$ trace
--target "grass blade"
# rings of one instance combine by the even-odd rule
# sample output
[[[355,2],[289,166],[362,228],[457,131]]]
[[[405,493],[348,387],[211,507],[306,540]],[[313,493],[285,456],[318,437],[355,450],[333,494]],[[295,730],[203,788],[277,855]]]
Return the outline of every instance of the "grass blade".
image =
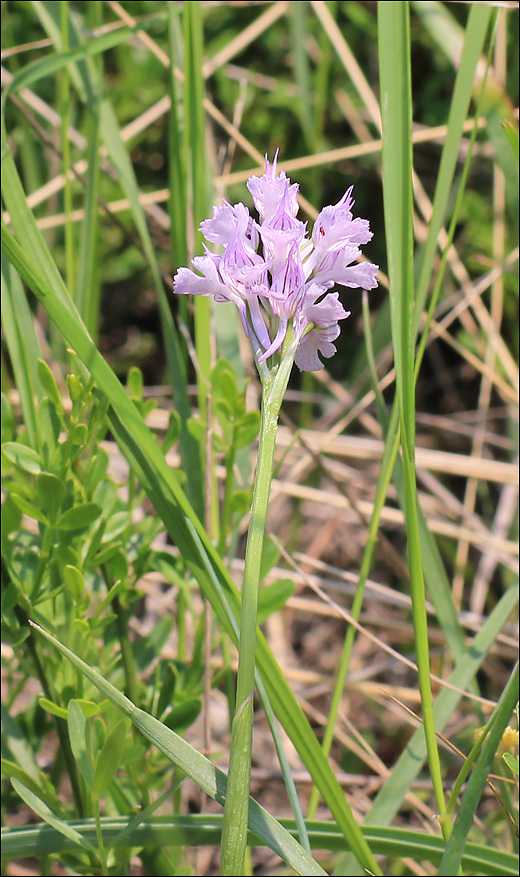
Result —
[[[446,808],[434,722],[429,666],[428,629],[419,527],[415,470],[415,413],[414,348],[415,344],[413,271],[412,114],[409,3],[379,2],[378,7],[378,31],[383,139],[382,153],[384,202],[390,288],[390,304],[400,426],[405,500],[405,511],[413,613],[421,702],[428,753],[428,758],[437,807],[441,820]],[[448,825],[442,828],[449,833]]]
[[[181,737],[158,720],[137,707],[109,683],[95,670],[88,665],[42,628],[33,624],[32,626],[81,671],[102,694],[131,719],[136,728],[185,773],[193,779],[206,793],[220,804],[224,804],[226,792],[226,776],[207,759]],[[249,823],[251,828],[264,843],[280,855],[298,874],[325,875],[326,873],[312,858],[266,810],[250,797],[249,810]]]
[[[34,328],[32,316],[19,275],[2,253],[1,260],[1,314],[6,343],[16,386],[19,393],[23,419],[31,447],[39,449],[38,427],[36,413],[35,400],[39,383],[37,379],[37,363],[40,347]]]
[[[181,846],[218,845],[222,823],[222,816],[213,814],[191,814],[187,816],[145,816],[140,823],[138,817],[105,817],[100,820],[105,847],[164,846],[172,843]],[[362,832],[377,855],[399,858],[405,856],[416,861],[430,861],[434,866],[440,863],[445,848],[443,839],[427,833],[403,828],[387,828],[376,826],[365,826]],[[16,828],[2,828],[2,856],[6,861],[27,856],[41,856],[68,852],[74,849],[74,843],[46,823]],[[465,848],[462,863],[463,871],[499,877],[515,877],[518,873],[518,858],[515,854],[493,849],[482,844],[468,843]],[[307,825],[312,848],[333,851],[344,850],[344,838],[337,825],[331,822],[309,821]],[[87,840],[96,842],[96,828],[93,818],[66,822]],[[296,830],[294,822],[284,819],[280,823],[293,834]],[[250,832],[248,842],[254,845],[261,845],[261,839]]]
[[[499,746],[500,740],[513,712],[518,700],[519,667],[518,662],[489,721],[493,724],[483,745],[482,750],[467,785],[460,804],[451,836],[447,843],[439,871],[439,875],[449,875],[457,873],[462,859],[467,837],[471,828],[486,780],[492,768],[493,761]]]

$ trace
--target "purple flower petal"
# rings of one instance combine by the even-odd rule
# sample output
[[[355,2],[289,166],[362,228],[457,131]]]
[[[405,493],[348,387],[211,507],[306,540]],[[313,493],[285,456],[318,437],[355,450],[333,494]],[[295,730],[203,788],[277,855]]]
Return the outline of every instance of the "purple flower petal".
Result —
[[[298,210],[297,198],[298,184],[291,185],[283,170],[276,176],[278,153],[277,149],[272,165],[270,165],[266,155],[266,171],[262,177],[252,176],[247,183],[247,187],[252,195],[255,207],[262,223],[270,220],[277,210],[285,194],[287,194],[289,211],[294,217]]]
[[[213,253],[205,247],[205,254],[192,260],[193,270],[181,267],[174,278],[174,291],[178,293],[211,296],[217,301],[232,301],[238,306],[243,327],[252,342],[256,361],[259,365],[282,348],[290,319],[298,346],[295,361],[300,370],[317,370],[324,367],[320,356],[328,358],[335,352],[334,342],[340,332],[338,322],[350,316],[340,302],[338,292],[328,292],[336,284],[353,288],[372,289],[377,286],[377,266],[365,261],[358,263],[361,253],[360,246],[369,242],[372,237],[368,221],[353,216],[352,186],[336,204],[323,208],[314,225],[311,239],[307,234],[307,224],[296,219],[298,184],[292,184],[284,171],[277,172],[278,149],[271,165],[267,159],[263,177],[251,177],[247,184],[260,218],[257,224],[244,204],[214,206],[212,217],[202,222],[200,227],[206,240],[223,247],[221,255]]]
[[[332,343],[338,336],[340,331],[337,322],[333,325],[325,329],[314,328],[306,334],[297,350],[295,358],[295,362],[300,371],[315,371],[323,369],[324,365],[318,356],[318,352],[326,358],[332,357],[336,351],[336,346]]]

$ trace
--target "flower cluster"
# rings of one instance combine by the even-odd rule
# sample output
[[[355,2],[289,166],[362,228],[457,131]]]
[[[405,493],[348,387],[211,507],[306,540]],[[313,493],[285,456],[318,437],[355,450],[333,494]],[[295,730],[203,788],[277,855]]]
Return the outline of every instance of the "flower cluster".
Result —
[[[213,217],[202,222],[201,231],[208,242],[221,245],[224,250],[218,256],[205,247],[205,254],[194,258],[191,263],[198,273],[186,268],[180,268],[174,279],[174,291],[181,294],[210,295],[217,301],[232,301],[237,305],[245,332],[251,340],[257,364],[263,362],[281,349],[291,322],[296,347],[295,362],[301,371],[315,371],[324,367],[317,353],[327,358],[335,353],[334,341],[339,335],[338,321],[349,316],[340,302],[338,292],[328,292],[335,284],[368,290],[377,287],[376,274],[378,266],[368,262],[356,263],[361,253],[359,246],[368,242],[372,237],[367,219],[353,218],[352,186],[336,205],[325,207],[316,219],[310,239],[307,235],[307,224],[296,219],[298,184],[291,184],[284,171],[277,174],[277,152],[271,166],[266,156],[266,171],[262,177],[251,177],[247,184],[260,220],[256,223],[243,203],[213,207]]]

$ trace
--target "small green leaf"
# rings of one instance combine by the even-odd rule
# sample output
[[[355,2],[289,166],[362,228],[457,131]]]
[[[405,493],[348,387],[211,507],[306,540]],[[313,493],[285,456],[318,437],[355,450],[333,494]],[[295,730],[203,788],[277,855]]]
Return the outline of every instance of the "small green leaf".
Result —
[[[48,699],[42,696],[38,698],[38,703],[41,708],[47,712],[53,715],[63,719],[67,719],[67,710]]]
[[[62,416],[63,408],[62,398],[53,374],[50,368],[44,360],[40,359],[38,361],[38,376],[44,391],[54,405],[60,417]]]
[[[177,669],[172,661],[168,661],[165,667],[163,663],[160,685],[160,692],[157,707],[157,716],[161,717],[164,712],[172,702],[174,695],[177,681],[178,673]]]
[[[122,541],[118,541],[108,545],[95,554],[93,562],[89,565],[92,567],[98,567],[110,560],[117,554],[122,547]]]
[[[174,706],[167,714],[162,717],[162,721],[165,725],[178,733],[183,733],[195,722],[199,715],[202,707],[201,699],[193,698]]]
[[[244,490],[237,490],[232,495],[230,501],[230,508],[231,512],[234,517],[241,517],[249,511],[251,504],[251,492]]]
[[[140,408],[140,413],[145,421],[149,415],[157,406],[156,400],[152,398],[142,401]]]
[[[216,453],[222,453],[226,451],[229,447],[229,441],[222,437],[217,433],[214,432],[212,436],[212,447]]]
[[[141,401],[143,397],[143,373],[138,367],[132,366],[129,370],[127,378],[127,387],[129,391],[131,399],[134,401]]]
[[[124,531],[131,521],[130,514],[126,511],[121,511],[115,513],[109,517],[106,523],[105,531],[103,536],[102,543],[111,542]]]
[[[199,419],[194,417],[190,417],[187,422],[188,430],[190,434],[197,442],[203,446],[204,441],[205,443],[206,428],[206,424]]]
[[[290,579],[280,579],[275,582],[267,586],[262,587],[259,592],[258,603],[258,623],[261,624],[272,614],[282,608],[295,591],[295,582]]]
[[[237,421],[235,428],[235,432],[234,445],[237,450],[250,444],[257,436],[260,424],[260,415],[258,411],[250,411],[242,415]]]
[[[98,703],[96,702],[80,698],[74,700],[80,707],[86,719],[99,715],[107,710],[110,706],[110,702],[106,699]]]
[[[127,579],[128,573],[128,567],[129,563],[126,551],[125,551],[120,548],[116,553],[115,551],[105,563],[109,563],[110,568],[110,572],[112,579],[124,581]]]
[[[72,444],[78,446],[85,446],[88,441],[88,429],[86,424],[82,423],[78,423],[72,428],[70,433],[71,439]]]
[[[94,782],[94,769],[92,763],[87,740],[87,722],[82,708],[76,700],[71,699],[68,704],[68,709],[66,712],[70,742],[73,755],[79,769],[89,788],[92,789]]]
[[[75,603],[79,603],[82,598],[85,591],[85,582],[82,572],[76,567],[68,563],[64,569],[64,576],[65,582],[70,592]]]
[[[41,470],[41,462],[40,457],[35,450],[23,444],[12,442],[7,442],[2,447],[2,452],[6,457],[10,461],[25,471],[31,474],[38,474]]]
[[[102,510],[100,506],[95,503],[91,502],[76,506],[64,512],[57,523],[58,529],[69,531],[80,529],[90,526],[96,520],[100,517]]]
[[[213,402],[213,410],[221,428],[226,441],[229,445],[231,443],[234,415],[231,407],[225,399],[221,399]]]
[[[86,478],[86,487],[88,484],[88,489],[94,490],[95,486],[101,482],[105,478],[109,461],[108,453],[102,448],[98,448],[95,455],[92,459],[88,468]]]
[[[512,772],[519,776],[519,756],[517,755],[515,756],[509,753],[504,753],[502,757],[505,762]]]
[[[39,508],[22,497],[16,494],[11,494],[11,499],[20,510],[27,515],[45,525],[49,525],[49,520]]]
[[[123,747],[123,743],[126,731],[126,722],[123,718],[114,727],[108,736],[99,754],[94,774],[93,792],[98,798],[109,787],[113,780],[119,765],[120,758]]]
[[[55,523],[60,512],[65,494],[65,486],[62,480],[50,473],[42,472],[36,476],[36,485],[42,506],[46,511],[51,524]]]
[[[69,374],[67,377],[67,385],[70,399],[73,403],[79,401],[82,397],[84,389],[83,385],[81,381],[76,374]]]
[[[163,453],[165,454],[176,444],[179,439],[181,431],[181,420],[180,416],[176,410],[170,411],[168,426],[161,445]]]
[[[231,370],[228,368],[222,370],[219,377],[220,391],[221,395],[226,399],[231,406],[232,410],[236,412],[239,406],[237,386],[235,376]]]
[[[8,494],[5,499],[2,505],[1,522],[1,526],[2,540],[5,540],[9,534],[16,530],[20,527],[21,519],[21,511],[18,506],[14,503],[10,494]]]

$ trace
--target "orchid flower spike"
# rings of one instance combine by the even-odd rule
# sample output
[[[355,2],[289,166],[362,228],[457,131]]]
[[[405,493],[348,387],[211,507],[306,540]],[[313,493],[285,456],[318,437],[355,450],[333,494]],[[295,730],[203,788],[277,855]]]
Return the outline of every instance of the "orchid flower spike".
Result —
[[[213,207],[213,216],[200,224],[206,241],[222,246],[222,254],[215,254],[205,247],[205,255],[192,259],[194,271],[181,267],[174,278],[174,293],[213,296],[216,301],[233,301],[238,307],[243,327],[251,342],[257,366],[281,351],[288,328],[291,324],[296,348],[294,360],[301,371],[315,371],[324,367],[319,355],[329,359],[336,351],[334,343],[340,332],[338,322],[351,314],[343,308],[337,292],[329,292],[335,285],[368,290],[375,288],[378,266],[366,261],[358,262],[361,253],[360,246],[369,242],[372,237],[367,220],[353,217],[352,186],[335,206],[326,206],[317,217],[310,239],[307,232],[307,225],[296,218],[298,210],[297,196],[299,185],[291,183],[283,170],[277,173],[278,149],[271,165],[266,155],[266,170],[262,177],[253,176],[246,182],[260,220],[255,221],[243,203]]]

